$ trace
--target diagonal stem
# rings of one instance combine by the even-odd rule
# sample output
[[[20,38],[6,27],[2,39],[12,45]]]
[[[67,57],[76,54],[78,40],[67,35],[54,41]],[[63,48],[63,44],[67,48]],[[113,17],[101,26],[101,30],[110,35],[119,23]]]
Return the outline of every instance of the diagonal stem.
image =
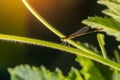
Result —
[[[38,12],[34,9],[33,8],[27,1],[28,0],[22,0],[22,1],[29,11],[42,23],[51,31],[55,34],[62,39],[63,37],[64,39],[65,35],[61,33],[61,32],[56,29],[43,18]],[[66,40],[67,42],[79,49],[89,54],[89,53],[92,54],[96,55],[97,54],[88,49],[79,44],[78,44],[72,40]]]

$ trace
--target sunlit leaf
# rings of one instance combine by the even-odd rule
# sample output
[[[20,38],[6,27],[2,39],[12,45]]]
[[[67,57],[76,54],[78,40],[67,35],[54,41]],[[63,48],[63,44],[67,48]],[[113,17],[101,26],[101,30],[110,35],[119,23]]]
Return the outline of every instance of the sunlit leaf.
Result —
[[[11,76],[11,80],[83,80],[81,75],[79,71],[80,70],[78,70],[74,68],[72,68],[67,77],[63,76],[62,72],[58,69],[56,69],[56,70],[52,72],[44,67],[42,65],[40,68],[32,66],[32,67],[28,65],[21,65],[19,66],[18,66],[14,68],[9,68],[8,70]]]
[[[110,17],[97,17],[99,16],[92,17],[88,17],[88,19],[84,20],[83,19],[83,23],[89,26],[91,26],[91,28],[103,28],[103,31],[107,33],[108,35],[112,35],[112,36],[116,37],[117,40],[120,41],[120,35],[119,37],[120,33],[120,2],[119,4],[120,1],[116,0],[98,0],[98,3],[103,5],[107,7],[107,9],[103,10],[103,13],[108,16]]]
[[[57,68],[55,72],[52,72],[48,70],[44,67],[42,66],[39,68],[32,66],[32,67],[28,65],[23,66],[25,65],[20,65],[22,66],[18,66],[13,69],[11,68],[8,69],[10,74],[11,74],[11,80],[65,80],[65,78],[62,74],[62,72],[58,69]]]
[[[107,15],[111,17],[116,21],[120,23],[120,3],[114,2],[116,1],[105,1],[102,0],[98,1],[98,3],[104,5],[108,7],[109,8],[102,11],[102,12]]]
[[[78,56],[76,60],[78,61],[83,68],[82,69],[80,72],[81,72],[81,75],[82,73],[85,79],[86,80],[105,80],[105,79],[98,69],[97,68],[92,61],[92,60],[82,57]]]
[[[83,80],[82,75],[81,77],[80,71],[72,67],[70,72],[69,73],[67,78],[65,79],[68,80]]]
[[[115,36],[118,41],[120,41],[120,35],[119,37],[120,33],[120,25],[116,24],[118,23],[113,20],[113,19],[105,17],[104,18],[96,16],[94,17],[90,17],[86,20],[83,21],[83,23],[87,25],[92,27],[93,28],[99,28],[97,29],[102,28],[103,28],[102,32],[103,31],[105,32],[109,35]]]

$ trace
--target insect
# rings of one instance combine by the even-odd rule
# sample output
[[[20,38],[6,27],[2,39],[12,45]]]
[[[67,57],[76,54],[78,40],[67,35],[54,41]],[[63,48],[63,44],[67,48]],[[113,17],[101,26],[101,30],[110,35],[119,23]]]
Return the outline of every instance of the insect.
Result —
[[[97,29],[92,31],[86,32],[90,29],[86,26],[82,28],[68,36],[67,36],[64,38],[62,38],[62,41],[65,41],[76,37],[84,35],[95,32],[98,32],[104,28]]]

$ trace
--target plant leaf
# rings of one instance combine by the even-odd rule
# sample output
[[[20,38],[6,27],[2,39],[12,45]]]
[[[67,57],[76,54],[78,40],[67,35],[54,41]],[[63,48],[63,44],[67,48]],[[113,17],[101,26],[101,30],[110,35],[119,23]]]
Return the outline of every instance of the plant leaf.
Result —
[[[8,70],[11,75],[11,80],[65,80],[65,78],[62,74],[62,72],[58,69],[57,68],[55,72],[51,72],[44,67],[42,66],[39,68],[33,66],[31,67],[28,65],[20,65],[22,66],[18,66],[14,68],[15,69],[9,68]]]
[[[81,75],[79,70],[78,70],[73,67],[72,66],[70,73],[69,71],[68,77],[64,80],[83,80],[83,79]]]
[[[115,70],[113,75],[112,76],[112,80],[119,80],[120,78],[120,72],[119,72]]]
[[[108,7],[109,8],[102,11],[102,12],[107,15],[114,19],[116,21],[120,23],[120,3],[119,3],[115,1],[104,1],[106,0],[102,1],[104,0],[99,0],[98,3],[104,5]]]
[[[63,76],[62,72],[58,69],[57,69],[53,72],[50,71],[43,66],[42,66],[39,68],[32,66],[32,67],[28,65],[21,65],[19,66],[18,66],[12,69],[13,68],[9,68],[8,70],[11,76],[11,80],[83,80],[81,75],[79,71],[80,70],[78,70],[74,68],[72,68],[68,76],[67,77]]]
[[[82,73],[85,79],[86,80],[105,80],[105,79],[97,68],[94,64],[93,61],[87,58],[86,58],[79,56],[78,56],[76,60],[77,60],[77,63],[78,61],[83,68],[81,71],[81,75]]]
[[[120,3],[118,3],[118,2],[114,0],[115,1],[111,0],[112,1],[108,0],[98,0],[98,4],[100,4],[105,5],[108,9],[109,10],[120,16]],[[119,2],[120,2],[120,1],[119,0]]]
[[[103,31],[107,33],[109,35],[115,36],[118,41],[120,41],[120,35],[119,37],[120,33],[120,27],[117,23],[117,21],[116,23],[113,19],[105,17],[104,18],[96,16],[94,17],[90,17],[86,20],[83,20],[83,23],[89,26],[91,26],[91,28],[103,28]]]
[[[108,35],[112,35],[112,36],[116,37],[116,40],[120,41],[120,35],[119,37],[120,33],[120,0],[98,0],[98,3],[103,5],[107,7],[108,8],[102,11],[105,15],[110,16],[108,17],[97,17],[99,16],[92,17],[88,17],[88,19],[84,20],[83,19],[83,23],[87,25],[92,27],[93,28],[103,28],[103,31],[107,33]]]

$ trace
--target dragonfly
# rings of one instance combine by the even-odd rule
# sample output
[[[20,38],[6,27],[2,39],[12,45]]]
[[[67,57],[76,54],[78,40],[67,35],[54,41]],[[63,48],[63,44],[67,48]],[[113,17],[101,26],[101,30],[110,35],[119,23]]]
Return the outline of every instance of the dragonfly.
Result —
[[[86,34],[89,34],[94,32],[98,32],[101,31],[104,28],[97,29],[92,31],[89,31],[89,27],[86,26],[73,33],[71,35],[65,37],[65,38],[62,38],[62,41],[66,41],[66,40],[72,39],[79,36],[86,35]],[[89,32],[88,32],[89,31]]]

